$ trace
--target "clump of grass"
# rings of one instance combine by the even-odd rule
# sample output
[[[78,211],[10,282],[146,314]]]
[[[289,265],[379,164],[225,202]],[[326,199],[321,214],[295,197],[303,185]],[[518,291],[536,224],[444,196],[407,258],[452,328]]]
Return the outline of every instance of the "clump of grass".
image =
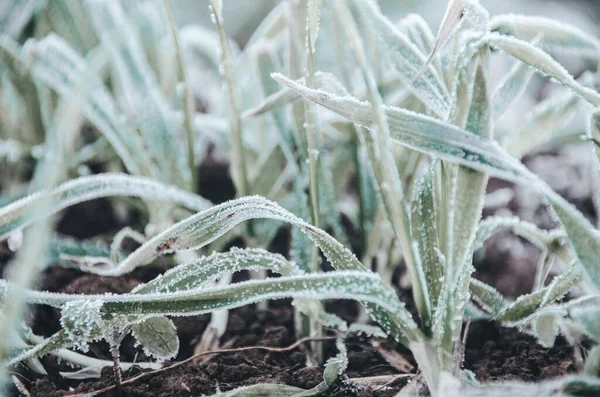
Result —
[[[599,390],[600,350],[595,346],[586,360],[583,375],[536,385],[514,383],[481,385],[462,367],[464,320],[482,317],[535,334],[541,343],[550,347],[560,332],[575,343],[584,334],[598,343],[597,289],[600,284],[600,233],[580,212],[523,165],[519,158],[563,133],[566,122],[583,111],[590,122],[584,135],[593,154],[597,155],[599,93],[592,72],[575,79],[545,51],[552,48],[598,61],[600,41],[576,28],[542,18],[508,15],[491,17],[477,0],[451,0],[436,38],[422,17],[411,15],[394,24],[384,16],[374,0],[295,1],[278,4],[240,52],[225,35],[221,1],[210,1],[217,33],[198,28],[177,29],[166,2],[147,2],[127,11],[111,0],[86,0],[81,8],[54,0],[39,12],[51,14],[52,7],[64,7],[68,33],[55,26],[26,41],[20,29],[12,29],[0,37],[3,77],[1,89],[13,95],[13,103],[3,104],[2,122],[11,133],[0,144],[9,161],[22,165],[35,164],[34,179],[28,180],[25,172],[15,172],[2,184],[4,205],[0,210],[0,237],[23,243],[10,269],[27,269],[28,277],[1,280],[3,369],[23,362],[42,373],[39,355],[52,354],[97,372],[106,363],[82,357],[67,349],[87,350],[89,343],[103,338],[111,344],[116,375],[119,380],[119,344],[129,332],[158,362],[175,358],[179,347],[177,332],[169,317],[213,313],[269,299],[294,298],[300,334],[319,335],[324,327],[336,328],[343,334],[354,328],[322,308],[321,299],[351,299],[359,301],[384,332],[412,349],[430,395],[503,395],[509,390],[550,396],[559,389],[573,394]],[[492,234],[507,227],[542,250],[534,290],[510,303],[492,287],[472,278],[474,254]],[[148,215],[143,233],[126,227],[110,243],[95,244],[54,235],[52,221],[62,209],[83,201],[112,196],[138,197],[142,202],[115,202],[126,211]],[[55,265],[71,265],[93,274],[119,277],[174,253],[171,270],[125,295],[68,295],[35,290],[36,270]],[[562,227],[547,232],[519,219],[498,217],[481,220],[487,183],[490,176],[526,186],[547,199]],[[230,153],[231,171],[238,198],[215,206],[197,194],[197,170],[209,144]],[[532,109],[521,129],[500,138],[494,135],[501,116],[525,91],[535,71],[564,86],[565,93],[547,99]],[[49,305],[60,309],[62,330],[45,340],[25,328],[17,330],[24,303]],[[391,287],[391,266],[402,258],[407,266],[420,323],[413,319]],[[205,83],[224,82],[224,92],[207,98],[208,112],[198,113],[193,106],[194,75],[200,75]],[[322,394],[345,369],[346,357],[341,337],[338,357],[328,360],[323,383],[302,395]],[[293,226],[290,259],[265,251],[281,223]],[[500,51],[518,62],[495,88],[491,86],[490,57]],[[362,262],[343,244],[349,239],[341,225],[342,214],[362,232]],[[232,284],[218,282],[241,269],[282,275]],[[248,248],[209,254],[237,235]],[[17,132],[28,111],[36,115],[29,134],[19,141]],[[557,303],[577,284],[590,293],[566,303]],[[105,170],[128,171],[87,176],[93,163],[100,163]],[[342,201],[353,175],[357,175],[355,198]],[[334,74],[316,71],[334,56],[338,61]],[[122,242],[130,237],[141,245],[132,252],[125,252]],[[546,284],[554,262],[562,264],[564,271]],[[321,272],[319,250],[336,271]],[[93,126],[92,139],[82,134],[84,119]],[[300,391],[280,386],[278,392],[292,394]],[[319,345],[313,344],[313,356],[320,361]],[[380,275],[370,271],[375,256]],[[262,385],[255,387],[267,393],[273,386]]]

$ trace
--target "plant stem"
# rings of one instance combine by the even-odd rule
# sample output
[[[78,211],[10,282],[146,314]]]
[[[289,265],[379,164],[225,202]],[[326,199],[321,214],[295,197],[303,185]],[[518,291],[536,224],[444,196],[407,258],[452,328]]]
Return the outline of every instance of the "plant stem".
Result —
[[[309,174],[309,187],[312,215],[312,222],[315,227],[320,227],[320,217],[319,194],[318,178],[319,166],[318,133],[314,110],[314,106],[309,100],[304,100],[305,112],[305,128],[308,150]],[[309,29],[307,32],[307,67],[306,82],[308,88],[315,88],[314,60],[313,53],[312,40]],[[320,323],[316,318],[310,317],[310,337],[321,337],[323,331]],[[320,272],[319,251],[317,246],[313,244],[312,259],[312,272]],[[313,343],[311,347],[316,359],[319,364],[323,362],[323,356],[322,345]]]
[[[221,6],[219,0],[210,0],[213,15],[213,19],[218,31],[220,42],[222,73],[225,80],[229,99],[229,117],[232,142],[231,143],[232,150],[230,159],[231,163],[232,173],[238,196],[247,196],[249,192],[248,176],[246,164],[245,153],[243,147],[241,118],[239,108],[237,102],[235,89],[236,85],[235,68],[232,54],[228,39],[225,33],[222,23]]]
[[[172,12],[167,0],[163,0],[163,4],[167,15],[176,52],[177,58],[179,76],[183,86],[183,101],[184,127],[186,135],[187,145],[187,156],[188,164],[192,177],[192,185],[190,190],[194,192],[198,191],[197,176],[197,172],[195,164],[195,154],[194,150],[195,142],[195,131],[193,121],[195,105],[191,90],[189,84],[184,62],[178,34]]]

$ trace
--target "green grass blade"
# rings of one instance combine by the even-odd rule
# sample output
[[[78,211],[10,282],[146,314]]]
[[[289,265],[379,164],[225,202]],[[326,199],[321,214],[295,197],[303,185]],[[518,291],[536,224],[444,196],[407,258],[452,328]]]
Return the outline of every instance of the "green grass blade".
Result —
[[[209,256],[202,257],[188,264],[180,265],[166,272],[162,276],[135,288],[132,292],[140,294],[157,293],[168,293],[187,290],[196,289],[215,281],[224,275],[244,270],[270,270],[278,274],[286,276],[303,274],[304,272],[296,265],[287,261],[283,256],[271,253],[262,249],[246,249],[232,248],[230,252],[220,253],[214,253]]]
[[[195,211],[201,211],[211,206],[211,203],[199,196],[168,185],[145,178],[113,173],[106,173],[98,175],[78,178],[62,184],[55,188],[38,192],[0,208],[0,239],[6,238],[9,233],[15,230],[26,226],[72,205],[101,197],[119,196],[130,196],[176,203]],[[35,208],[40,207],[40,203],[46,203],[41,212]]]
[[[372,133],[365,130],[363,135],[367,146],[367,151],[377,184],[379,188],[385,209],[399,242],[412,281],[414,298],[425,329],[429,329],[431,325],[431,302],[428,294],[426,278],[422,265],[416,257],[414,247],[411,243],[409,214],[405,204],[405,195],[390,146],[391,139],[390,128],[383,104],[383,100],[378,91],[374,75],[367,61],[366,52],[359,32],[351,13],[344,1],[336,1],[336,13],[340,20],[339,25],[343,27],[344,32],[354,51],[354,56],[358,63],[362,73],[362,77],[367,87],[367,94],[371,111],[371,117],[374,121],[373,127],[378,133]]]
[[[522,40],[517,39],[513,37],[505,36],[495,33],[490,33],[488,38],[489,44],[530,65],[545,74],[550,76],[555,80],[586,100],[596,107],[600,106],[600,94],[593,90],[583,86],[574,79],[565,68],[561,65],[548,54],[534,45]]]
[[[356,10],[360,20],[364,25],[372,27],[380,40],[387,49],[394,62],[394,66],[404,82],[408,87],[412,82],[411,88],[415,95],[437,114],[442,118],[446,118],[450,110],[451,99],[442,78],[438,74],[435,68],[431,64],[424,72],[422,78],[412,83],[414,79],[425,64],[427,58],[411,40],[400,32],[381,12],[376,2],[369,0],[354,0],[349,2]]]
[[[333,272],[284,277],[262,280],[254,280],[223,286],[171,293],[107,295],[77,295],[21,290],[28,303],[49,305],[63,308],[63,327],[66,327],[66,333],[77,332],[70,336],[82,343],[100,336],[108,323],[120,316],[145,316],[143,317],[197,315],[211,312],[218,309],[230,309],[268,299],[292,298],[299,299],[353,299],[363,302],[372,316],[389,334],[402,341],[419,341],[422,337],[417,325],[391,288],[384,286],[378,275],[367,271],[338,271]],[[0,297],[15,290],[5,281],[0,279]],[[85,323],[85,327],[78,326]]]
[[[594,36],[583,31],[577,27],[562,23],[556,20],[542,17],[509,14],[496,16],[490,19],[490,31],[497,31],[502,34],[510,35],[522,40],[530,41],[539,34],[542,34],[544,38],[544,47],[579,54],[584,54],[587,56],[598,57],[600,50],[600,41]]]
[[[435,200],[433,186],[434,169],[430,168],[420,179],[414,188],[411,204],[411,236],[416,245],[419,253],[418,257],[420,261],[424,271],[427,288],[431,301],[432,307],[437,307],[439,298],[441,293],[445,266],[443,255],[439,249],[440,245],[438,236],[437,221],[437,211],[435,205]]]
[[[353,254],[327,233],[307,223],[273,202],[258,196],[252,196],[230,201],[203,211],[176,224],[151,239],[114,267],[104,268],[96,267],[87,269],[95,273],[110,275],[118,275],[126,273],[140,266],[148,263],[160,255],[167,253],[201,248],[213,241],[242,222],[252,219],[271,219],[290,223],[300,228],[317,244],[334,267],[338,269],[355,270],[361,270],[365,268]]]

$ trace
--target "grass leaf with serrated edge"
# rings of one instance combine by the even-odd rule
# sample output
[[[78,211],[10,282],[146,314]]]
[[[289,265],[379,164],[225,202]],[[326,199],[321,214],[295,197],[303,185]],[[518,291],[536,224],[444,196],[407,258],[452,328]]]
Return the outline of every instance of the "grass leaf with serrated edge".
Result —
[[[175,203],[195,211],[201,211],[211,206],[210,202],[195,194],[146,178],[131,176],[124,174],[108,173],[97,175],[77,178],[62,184],[53,189],[38,192],[0,208],[0,239],[6,238],[10,232],[28,225],[74,204],[102,197],[107,197],[119,195],[124,196],[130,196]],[[47,203],[53,199],[53,205],[43,206],[44,212],[34,210],[40,203]]]
[[[588,275],[596,285],[600,286],[600,268],[597,264],[596,252],[600,252],[600,234],[580,212],[493,141],[476,136],[448,123],[424,115],[393,107],[384,107],[389,123],[393,139],[403,145],[479,171],[486,172],[490,175],[529,187],[546,196],[566,229],[569,240]],[[311,90],[276,73],[274,78],[309,99],[341,115],[358,124],[373,129],[372,110],[369,104],[350,97],[339,97],[323,91]]]

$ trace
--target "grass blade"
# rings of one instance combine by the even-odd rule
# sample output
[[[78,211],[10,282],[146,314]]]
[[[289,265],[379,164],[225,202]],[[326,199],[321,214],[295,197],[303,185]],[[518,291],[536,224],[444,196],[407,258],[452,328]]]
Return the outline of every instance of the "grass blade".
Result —
[[[349,2],[356,10],[360,20],[364,25],[373,27],[379,39],[387,48],[397,70],[406,86],[410,86],[416,96],[444,120],[448,116],[451,101],[450,96],[442,79],[432,65],[428,66],[420,79],[411,84],[421,69],[426,63],[425,55],[381,13],[377,4],[371,0],[354,0]]]
[[[593,90],[583,86],[576,81],[563,66],[556,61],[548,54],[534,45],[522,40],[517,39],[513,37],[505,36],[495,33],[490,33],[488,37],[490,45],[499,49],[516,58],[530,65],[545,74],[550,76],[559,83],[565,86],[589,102],[596,107],[600,106],[600,94]]]
[[[6,238],[10,232],[26,226],[72,205],[97,198],[114,196],[118,195],[139,197],[154,200],[173,202],[195,211],[200,211],[210,207],[211,203],[199,196],[150,179],[122,174],[105,173],[98,175],[78,178],[62,184],[55,188],[38,192],[0,208],[0,239]],[[48,204],[40,207],[40,203]],[[39,206],[43,211],[36,210]]]
[[[584,54],[588,56],[597,57],[600,50],[600,41],[595,37],[573,26],[559,22],[557,20],[540,17],[509,14],[496,16],[490,19],[490,31],[497,31],[502,34],[510,35],[522,40],[529,41],[541,33],[544,38],[544,46],[553,49]]]

